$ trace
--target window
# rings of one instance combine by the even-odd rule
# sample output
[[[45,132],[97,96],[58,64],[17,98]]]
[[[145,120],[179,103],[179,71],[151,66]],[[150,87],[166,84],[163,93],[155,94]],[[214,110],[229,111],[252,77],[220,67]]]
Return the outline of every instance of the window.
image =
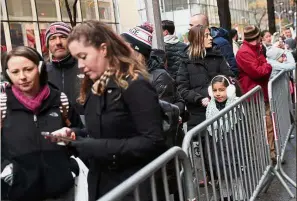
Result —
[[[8,0],[7,3],[8,15],[10,20],[18,20],[27,21],[31,21],[33,20],[32,15],[32,10],[30,0]]]
[[[2,5],[0,5],[1,19],[4,19],[4,17],[2,9]],[[3,27],[3,26],[1,23],[1,31]]]
[[[36,48],[35,43],[35,37],[33,25],[32,23],[10,23],[10,34],[11,38],[12,48],[19,46],[29,46],[33,48]]]
[[[99,19],[110,20],[111,20],[111,4],[107,2],[102,2],[98,1],[99,13]]]
[[[61,9],[62,19],[64,21],[70,21],[69,16],[67,12],[67,11],[66,7],[65,2],[64,0],[60,0],[60,5]],[[71,12],[72,16],[73,14],[73,5],[75,0],[68,0],[69,5]],[[76,13],[76,20],[78,20],[78,16]],[[78,10],[77,13],[79,12]],[[73,19],[73,16],[72,17]]]
[[[36,0],[36,5],[38,18],[39,20],[50,21],[56,21],[58,20],[57,15],[56,7],[55,2],[54,0]]]
[[[47,48],[46,39],[45,33],[50,24],[51,23],[39,23],[39,31],[40,35],[41,47],[41,51],[45,61],[46,60],[49,58],[49,52]]]
[[[184,10],[188,9],[188,4],[187,0],[171,0],[169,1],[165,1],[165,6],[166,12],[174,11],[179,10]]]
[[[5,37],[3,23],[1,23],[1,52],[6,52],[7,50],[6,42]]]
[[[80,0],[81,4],[82,16],[83,20],[87,20],[96,19],[95,6],[94,0]]]
[[[1,41],[1,51],[3,52],[11,49],[17,46],[29,46],[38,49],[46,59],[48,56],[48,50],[45,41],[45,32],[50,23],[59,21],[63,21],[69,24],[70,20],[65,5],[65,0],[2,0],[0,11],[1,25],[1,33],[0,37]],[[79,24],[82,20],[97,19],[99,14],[101,19],[107,23],[113,24],[113,28],[116,28],[113,10],[113,1],[111,0],[78,0],[77,4],[76,23]],[[73,5],[76,0],[68,0],[72,16],[73,14]],[[37,10],[32,10],[32,5],[35,9],[35,5]],[[36,11],[37,16],[34,15]],[[34,3],[33,6],[30,2]],[[95,3],[98,2],[98,5]]]

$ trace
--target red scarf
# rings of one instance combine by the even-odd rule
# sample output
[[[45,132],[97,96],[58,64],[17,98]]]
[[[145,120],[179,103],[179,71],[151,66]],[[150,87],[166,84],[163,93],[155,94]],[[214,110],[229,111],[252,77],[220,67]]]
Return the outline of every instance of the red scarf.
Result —
[[[17,100],[27,108],[33,112],[33,113],[37,113],[37,112],[41,105],[44,100],[49,97],[50,91],[48,85],[45,85],[36,96],[32,98],[30,98],[24,95],[22,91],[21,91],[17,88],[13,86],[12,87],[12,91]]]

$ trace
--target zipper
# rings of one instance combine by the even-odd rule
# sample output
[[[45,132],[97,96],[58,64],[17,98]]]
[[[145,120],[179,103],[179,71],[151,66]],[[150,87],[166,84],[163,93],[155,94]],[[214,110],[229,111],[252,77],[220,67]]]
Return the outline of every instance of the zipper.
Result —
[[[64,82],[64,68],[62,68],[62,89],[63,87],[62,91],[64,92],[65,91]]]
[[[38,128],[38,124],[37,117],[34,113],[33,118],[34,122],[37,128]]]
[[[36,135],[36,140],[37,146],[39,149],[39,155],[41,163],[42,164],[46,164],[45,161],[42,150],[42,141],[41,136],[42,138],[41,133],[40,135]],[[33,120],[35,124],[36,128],[38,128],[39,133],[40,132],[39,130],[38,119],[36,114],[33,115]],[[39,168],[39,172],[41,172],[41,174],[44,170],[43,166],[42,165],[37,168]]]

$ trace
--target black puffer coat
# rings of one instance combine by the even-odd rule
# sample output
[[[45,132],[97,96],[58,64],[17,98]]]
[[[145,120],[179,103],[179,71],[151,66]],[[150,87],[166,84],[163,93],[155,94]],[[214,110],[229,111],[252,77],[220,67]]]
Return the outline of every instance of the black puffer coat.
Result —
[[[70,159],[70,153],[67,147],[58,145],[45,138],[41,135],[42,131],[52,132],[66,126],[59,108],[61,104],[60,92],[50,87],[50,95],[43,103],[38,113],[34,114],[19,102],[13,94],[11,87],[6,87],[7,101],[7,114],[3,122],[1,130],[1,172],[8,164],[13,163],[13,184],[10,188],[6,183],[2,183],[1,188],[1,196],[9,200],[28,201],[38,201],[51,198],[56,198],[65,193],[74,186],[74,180],[71,172],[73,168],[73,159]],[[70,106],[68,116],[72,126],[78,127],[82,127],[79,115],[78,116]]]
[[[161,58],[158,57],[154,55],[155,56],[151,56],[148,62],[148,71],[151,75],[150,79],[151,83],[155,88],[160,99],[162,100],[178,106],[180,110],[181,115],[183,114],[185,106],[185,102],[184,101],[177,90],[177,87],[175,82],[171,76],[169,74],[164,68],[164,64]]]
[[[201,59],[202,58],[192,59],[184,58],[182,64],[179,69],[177,77],[178,90],[183,98],[186,102],[187,108],[190,114],[190,118],[188,122],[188,127],[192,128],[200,123],[205,120],[206,107],[202,107],[201,100],[206,97],[209,97],[208,92],[208,87],[212,78],[217,75],[234,76],[227,63],[223,56],[219,52],[209,49],[206,54],[205,58]]]
[[[167,117],[178,118],[173,120],[177,125],[179,121],[179,116],[182,117],[182,121],[186,121],[185,110],[185,103],[177,90],[177,87],[175,82],[173,79],[164,68],[164,64],[161,58],[155,55],[151,55],[151,56],[148,62],[148,71],[151,75],[150,79],[151,83],[156,89],[160,100],[168,102],[168,103],[176,105],[179,109],[179,115],[172,115],[174,112],[174,107],[168,107],[170,111],[164,113],[170,112],[172,114]],[[184,133],[183,131],[182,124],[173,128],[165,135],[169,135],[173,141],[170,145],[180,146],[184,137]],[[162,106],[164,110],[165,108]]]
[[[178,69],[181,63],[181,58],[183,58],[186,53],[185,54],[185,50],[187,46],[186,44],[178,41],[179,42],[173,43],[165,43],[165,48],[167,59],[167,66],[168,66],[167,70],[168,72],[175,81],[176,78],[176,74],[177,76]]]

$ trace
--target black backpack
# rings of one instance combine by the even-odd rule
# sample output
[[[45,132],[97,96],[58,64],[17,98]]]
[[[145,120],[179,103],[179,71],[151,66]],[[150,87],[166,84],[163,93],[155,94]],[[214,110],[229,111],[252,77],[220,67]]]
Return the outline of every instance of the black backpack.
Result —
[[[177,146],[181,146],[179,141],[180,137],[179,135],[180,133],[178,131],[180,122],[180,113],[179,109],[176,105],[169,103],[165,101],[159,100],[159,105],[161,106],[162,112],[162,122],[163,134],[165,138],[166,142],[166,144],[168,147]]]

